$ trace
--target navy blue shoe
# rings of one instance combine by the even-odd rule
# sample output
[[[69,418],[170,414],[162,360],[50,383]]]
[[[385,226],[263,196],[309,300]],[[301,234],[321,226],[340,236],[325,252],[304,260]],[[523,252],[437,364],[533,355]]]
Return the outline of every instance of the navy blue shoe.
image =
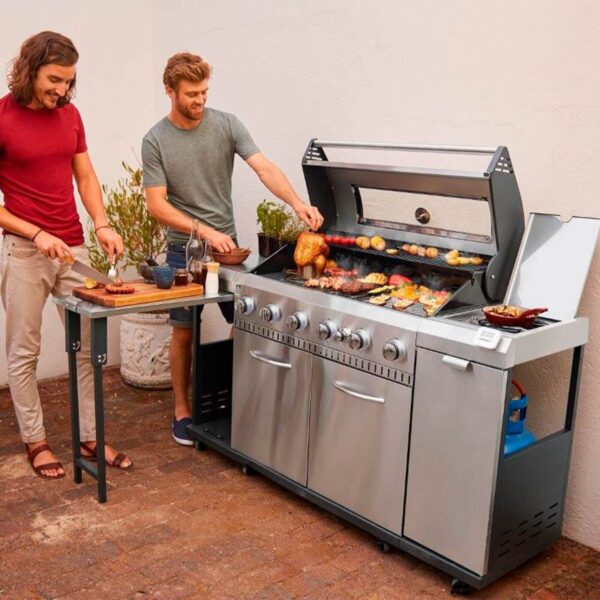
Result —
[[[172,425],[172,437],[178,444],[186,446],[194,446],[194,441],[189,435],[185,427],[193,422],[191,418],[183,418],[179,420],[173,418]]]

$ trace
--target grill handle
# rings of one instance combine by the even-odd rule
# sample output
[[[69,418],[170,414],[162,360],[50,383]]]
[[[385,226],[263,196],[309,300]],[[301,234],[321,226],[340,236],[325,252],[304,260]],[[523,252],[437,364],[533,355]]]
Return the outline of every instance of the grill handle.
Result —
[[[293,367],[290,363],[282,362],[272,358],[263,355],[256,351],[252,350],[249,352],[252,357],[258,360],[267,364],[281,368],[290,369]]]
[[[492,155],[496,153],[497,147],[446,146],[434,145],[415,145],[393,144],[366,142],[323,141],[317,139],[313,143],[314,147],[322,148],[329,147],[360,149],[405,151],[426,152],[450,153],[461,154],[477,154]]]
[[[350,389],[346,387],[343,383],[337,381],[333,381],[333,386],[340,391],[346,394],[359,399],[378,403],[382,404],[385,403],[385,399],[383,397],[373,396],[361,393]]]
[[[447,355],[442,356],[442,362],[451,367],[457,370],[462,371],[466,371],[470,364],[470,361],[462,359],[453,356]]]

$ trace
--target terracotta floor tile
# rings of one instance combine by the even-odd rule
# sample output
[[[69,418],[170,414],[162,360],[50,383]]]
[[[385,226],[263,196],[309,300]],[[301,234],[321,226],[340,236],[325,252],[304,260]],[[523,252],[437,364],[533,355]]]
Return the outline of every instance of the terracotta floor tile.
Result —
[[[106,437],[132,457],[136,467],[130,472],[109,471],[109,503],[100,506],[95,499],[96,484],[85,474],[83,486],[72,482],[69,416],[65,379],[42,382],[41,388],[50,443],[66,466],[67,478],[49,483],[33,476],[21,447],[8,390],[0,390],[0,596],[8,599],[123,600],[140,599],[267,600],[331,600],[374,599],[449,600],[451,577],[398,550],[384,555],[377,548],[376,539],[262,477],[243,475],[238,464],[214,452],[179,447],[169,436],[173,393],[137,390],[123,384],[116,369],[106,369]],[[565,539],[482,591],[471,593],[470,600],[540,600],[571,599],[600,600],[600,553]]]

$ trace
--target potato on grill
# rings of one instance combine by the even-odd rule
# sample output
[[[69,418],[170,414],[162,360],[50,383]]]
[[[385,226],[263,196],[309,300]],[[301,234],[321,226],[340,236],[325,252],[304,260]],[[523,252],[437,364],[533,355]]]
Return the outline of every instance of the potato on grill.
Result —
[[[390,295],[386,294],[382,294],[371,298],[367,301],[371,304],[381,306],[385,305],[390,297]]]
[[[358,247],[364,250],[366,250],[370,248],[371,244],[371,242],[369,238],[365,236],[360,236],[356,238],[355,243]]]
[[[370,239],[370,247],[376,250],[381,251],[385,250],[386,246],[386,242],[385,241],[382,237],[378,236],[375,236]]]

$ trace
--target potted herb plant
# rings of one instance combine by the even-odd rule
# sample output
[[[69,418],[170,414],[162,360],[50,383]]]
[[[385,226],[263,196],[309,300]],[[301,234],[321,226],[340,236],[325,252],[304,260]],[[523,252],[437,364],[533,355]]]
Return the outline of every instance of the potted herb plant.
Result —
[[[139,273],[144,265],[155,264],[157,257],[166,251],[166,230],[147,212],[142,182],[142,171],[122,162],[126,177],[119,180],[114,188],[102,186],[109,225],[122,236],[125,250],[115,266],[122,271],[133,266]],[[168,358],[171,331],[166,313],[158,311],[124,315],[121,319],[120,330],[121,375],[125,382],[138,387],[157,389],[167,389],[171,387],[171,378]],[[88,251],[91,263],[94,268],[106,273],[109,267],[107,256],[99,246],[91,221],[87,227],[89,240]]]
[[[257,207],[257,223],[260,227],[258,234],[258,241],[259,255],[265,257],[270,255],[287,243],[295,243],[297,237],[303,226],[299,220],[295,217],[287,207],[269,200],[264,199]]]

